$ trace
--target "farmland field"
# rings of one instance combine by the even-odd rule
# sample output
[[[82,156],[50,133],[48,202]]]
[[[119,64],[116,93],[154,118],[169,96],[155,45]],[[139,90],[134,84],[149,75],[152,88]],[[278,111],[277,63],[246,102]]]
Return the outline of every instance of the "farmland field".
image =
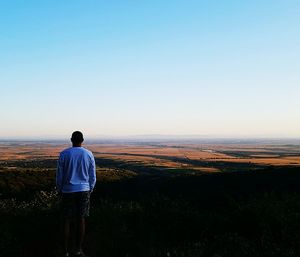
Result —
[[[139,172],[143,171],[147,173],[154,171],[164,174],[180,174],[181,171],[185,173],[198,173],[232,171],[251,170],[255,170],[262,169],[274,166],[289,166],[300,167],[300,145],[282,144],[260,144],[246,143],[242,144],[234,143],[219,144],[177,143],[95,143],[83,145],[93,152],[97,161],[99,167],[122,167],[134,171]],[[52,163],[57,159],[60,151],[70,146],[69,144],[48,142],[43,143],[35,142],[8,142],[4,143],[0,143],[0,169],[14,169],[13,164],[23,163],[30,162],[39,162],[48,161]]]

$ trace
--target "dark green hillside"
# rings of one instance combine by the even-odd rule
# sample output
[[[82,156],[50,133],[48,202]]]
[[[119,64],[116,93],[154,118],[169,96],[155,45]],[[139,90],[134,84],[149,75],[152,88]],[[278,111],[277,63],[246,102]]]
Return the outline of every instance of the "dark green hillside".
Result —
[[[271,257],[300,256],[300,170],[296,168],[279,168],[259,171],[211,174],[194,176],[190,175],[180,176],[138,175],[134,172],[118,169],[98,168],[98,183],[92,195],[92,203],[91,215],[87,221],[86,251],[92,256],[172,256],[235,257],[252,256]],[[0,205],[0,250],[1,256],[27,257],[58,256],[60,248],[60,221],[57,203],[59,198],[53,190],[55,169],[48,167],[40,170],[36,167],[23,167],[10,171],[0,171],[1,200]]]

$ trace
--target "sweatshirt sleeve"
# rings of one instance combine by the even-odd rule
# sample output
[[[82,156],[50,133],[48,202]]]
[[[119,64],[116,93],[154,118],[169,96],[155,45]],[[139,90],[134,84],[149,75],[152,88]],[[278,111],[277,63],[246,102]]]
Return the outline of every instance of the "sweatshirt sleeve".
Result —
[[[89,169],[89,181],[90,191],[93,191],[94,188],[96,183],[96,166],[94,156],[93,157],[92,155],[90,164]]]
[[[62,182],[63,174],[63,170],[62,159],[60,155],[58,162],[57,161],[56,177],[56,190],[59,192],[61,192],[62,188]]]

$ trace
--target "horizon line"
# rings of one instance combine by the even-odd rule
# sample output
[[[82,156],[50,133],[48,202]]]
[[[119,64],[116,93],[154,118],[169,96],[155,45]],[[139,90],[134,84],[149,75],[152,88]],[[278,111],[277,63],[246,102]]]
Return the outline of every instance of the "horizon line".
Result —
[[[184,134],[173,135],[157,134],[143,134],[139,135],[102,135],[94,136],[96,135],[89,136],[85,136],[85,141],[106,140],[129,140],[131,141],[136,140],[140,141],[147,140],[147,141],[152,140],[205,140],[300,140],[300,136],[280,135],[227,135],[206,135]],[[43,136],[10,136],[0,137],[0,141],[61,141],[70,141],[70,135],[66,136],[62,135],[45,135]]]

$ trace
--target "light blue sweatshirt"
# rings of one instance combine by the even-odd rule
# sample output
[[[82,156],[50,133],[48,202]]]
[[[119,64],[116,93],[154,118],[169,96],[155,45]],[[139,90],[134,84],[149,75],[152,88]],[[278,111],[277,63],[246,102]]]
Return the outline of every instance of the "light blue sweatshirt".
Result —
[[[93,154],[88,150],[82,147],[71,147],[61,152],[59,158],[57,167],[56,178],[56,187],[58,192],[69,193],[73,192],[88,191],[93,191],[94,187],[96,183],[96,169],[95,160]]]

